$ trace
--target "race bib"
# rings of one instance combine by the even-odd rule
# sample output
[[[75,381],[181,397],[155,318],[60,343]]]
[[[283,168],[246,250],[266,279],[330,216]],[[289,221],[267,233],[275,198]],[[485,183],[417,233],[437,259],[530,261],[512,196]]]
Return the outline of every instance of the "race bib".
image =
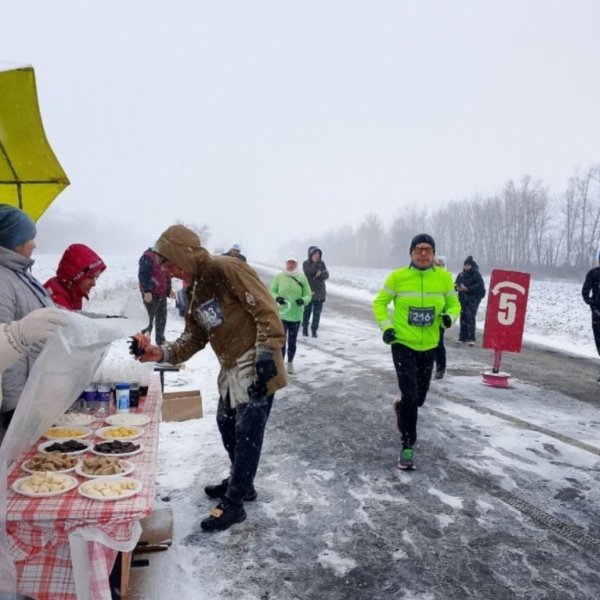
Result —
[[[433,325],[435,315],[435,311],[434,307],[426,307],[422,308],[418,307],[409,307],[408,318],[408,323],[409,325],[425,327]]]
[[[224,317],[220,306],[217,300],[213,298],[213,299],[203,302],[195,311],[196,317],[199,323],[208,330],[218,326],[224,323]]]

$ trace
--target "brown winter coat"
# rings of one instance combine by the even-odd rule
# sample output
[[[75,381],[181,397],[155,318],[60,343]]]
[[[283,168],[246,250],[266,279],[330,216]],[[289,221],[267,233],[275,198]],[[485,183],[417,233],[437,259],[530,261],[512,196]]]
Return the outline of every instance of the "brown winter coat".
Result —
[[[210,343],[223,368],[229,369],[235,366],[238,359],[251,349],[269,348],[273,353],[278,373],[268,384],[269,394],[287,385],[281,349],[285,339],[285,333],[279,315],[277,304],[254,270],[245,262],[227,257],[211,255],[201,244],[197,235],[182,225],[176,225],[167,229],[154,246],[154,251],[168,259],[194,278],[187,290],[188,304],[185,320],[185,330],[178,340],[168,345],[170,363],[178,363],[186,360]]]

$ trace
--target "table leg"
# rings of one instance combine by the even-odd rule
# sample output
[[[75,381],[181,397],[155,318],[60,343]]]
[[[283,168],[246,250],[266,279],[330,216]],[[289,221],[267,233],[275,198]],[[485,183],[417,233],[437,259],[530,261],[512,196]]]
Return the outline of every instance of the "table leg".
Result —
[[[132,552],[121,552],[121,571],[120,592],[121,596],[125,597],[128,593],[129,580],[131,564]]]

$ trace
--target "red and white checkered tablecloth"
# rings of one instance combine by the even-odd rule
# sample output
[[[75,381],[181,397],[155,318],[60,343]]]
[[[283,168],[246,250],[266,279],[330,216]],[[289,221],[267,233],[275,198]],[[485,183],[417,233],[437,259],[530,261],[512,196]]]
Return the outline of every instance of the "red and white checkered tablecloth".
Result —
[[[90,527],[98,529],[115,543],[130,541],[137,521],[153,512],[158,445],[158,429],[162,399],[159,380],[157,375],[152,381],[148,394],[135,411],[149,415],[152,420],[145,428],[145,434],[134,442],[143,444],[143,452],[125,459],[135,464],[135,471],[129,476],[142,482],[144,488],[136,495],[122,500],[98,501],[85,498],[78,493],[77,488],[58,496],[43,498],[32,498],[15,493],[11,487],[15,480],[29,474],[21,469],[21,464],[34,455],[41,440],[12,468],[8,478],[7,532],[12,555],[16,566],[19,592],[40,600],[72,600],[76,598],[75,583],[68,536],[72,533]],[[90,567],[90,599],[95,600],[110,600],[109,575],[118,552],[102,543],[88,541],[86,545]],[[82,483],[89,480],[72,473]]]

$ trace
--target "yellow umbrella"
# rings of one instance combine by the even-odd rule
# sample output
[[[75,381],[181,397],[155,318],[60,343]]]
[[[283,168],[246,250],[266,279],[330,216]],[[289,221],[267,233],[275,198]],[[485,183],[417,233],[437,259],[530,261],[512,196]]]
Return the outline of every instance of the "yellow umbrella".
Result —
[[[50,146],[45,134],[38,104],[34,71],[31,66],[27,66],[5,69],[0,64],[0,203],[10,204],[21,208],[36,222],[39,218],[62,190],[69,185],[69,181]]]

